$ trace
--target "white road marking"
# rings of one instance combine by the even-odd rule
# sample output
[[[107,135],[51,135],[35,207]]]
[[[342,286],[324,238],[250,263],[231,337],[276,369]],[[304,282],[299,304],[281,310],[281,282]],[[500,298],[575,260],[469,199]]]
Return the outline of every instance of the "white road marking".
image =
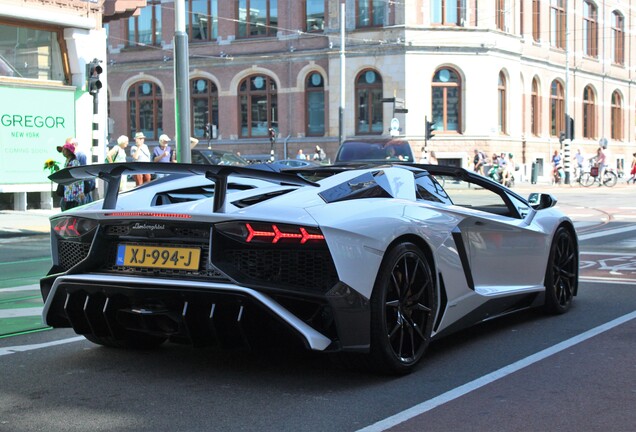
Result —
[[[25,345],[9,347],[1,348],[0,346],[0,356],[39,349],[46,348],[53,346],[76,342],[83,340],[87,340],[82,336],[76,337],[54,341],[38,344]]]
[[[357,431],[358,432],[380,432],[404,422],[469,393],[518,371],[533,364],[591,338],[636,318],[636,311],[628,314],[580,334],[574,337],[527,357],[468,383],[415,406]]]
[[[38,290],[39,292],[40,287],[37,283],[32,285],[14,287],[0,288],[0,292],[14,292],[27,291]]]
[[[33,307],[31,308],[22,308],[4,309],[0,309],[0,319],[5,318],[11,318],[24,317],[37,316],[42,314],[43,307]]]
[[[594,232],[591,233],[578,235],[578,240],[586,240],[601,237],[617,234],[625,233],[627,232],[636,231],[636,226],[631,225],[631,226],[622,227],[613,229]]]

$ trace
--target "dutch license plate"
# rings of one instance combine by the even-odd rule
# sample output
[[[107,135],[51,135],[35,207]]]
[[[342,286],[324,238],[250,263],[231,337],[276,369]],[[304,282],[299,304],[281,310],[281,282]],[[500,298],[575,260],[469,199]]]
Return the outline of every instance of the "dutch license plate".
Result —
[[[116,264],[120,266],[126,266],[152,268],[173,269],[198,270],[201,252],[200,248],[168,247],[119,244],[117,252]]]

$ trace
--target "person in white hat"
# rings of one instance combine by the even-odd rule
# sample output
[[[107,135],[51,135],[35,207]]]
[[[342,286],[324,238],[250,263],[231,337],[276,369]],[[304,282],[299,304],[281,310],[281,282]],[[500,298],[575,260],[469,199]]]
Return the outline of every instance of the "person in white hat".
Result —
[[[173,151],[168,144],[171,140],[170,137],[163,133],[159,138],[159,146],[153,150],[153,161],[155,162],[166,163],[175,162],[175,158],[173,156]]]
[[[149,147],[145,143],[145,136],[143,132],[137,132],[134,137],[135,139],[135,145],[131,147],[131,156],[134,162],[150,162],[151,155]],[[150,181],[151,181],[151,175],[148,173],[144,174],[135,174],[134,177],[136,186],[139,186]]]

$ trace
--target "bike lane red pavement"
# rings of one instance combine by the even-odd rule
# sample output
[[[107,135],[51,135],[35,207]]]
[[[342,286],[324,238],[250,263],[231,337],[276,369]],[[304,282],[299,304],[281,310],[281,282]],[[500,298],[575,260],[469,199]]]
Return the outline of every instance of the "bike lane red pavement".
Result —
[[[636,421],[636,314],[632,313],[627,321],[489,383],[418,415],[386,429],[370,427],[364,430],[384,430],[394,432],[429,431],[532,431],[589,432],[600,431],[625,432],[634,430]]]

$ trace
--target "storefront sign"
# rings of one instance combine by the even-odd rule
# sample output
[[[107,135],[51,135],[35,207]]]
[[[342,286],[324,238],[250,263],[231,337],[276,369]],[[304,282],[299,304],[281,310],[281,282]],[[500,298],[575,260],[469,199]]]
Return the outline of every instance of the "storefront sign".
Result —
[[[53,159],[63,166],[64,158],[57,152],[56,147],[63,144],[67,138],[75,135],[75,92],[71,89],[46,89],[7,87],[0,85],[0,154],[0,184],[23,184],[48,183],[47,175],[51,174],[43,169],[46,160]]]

